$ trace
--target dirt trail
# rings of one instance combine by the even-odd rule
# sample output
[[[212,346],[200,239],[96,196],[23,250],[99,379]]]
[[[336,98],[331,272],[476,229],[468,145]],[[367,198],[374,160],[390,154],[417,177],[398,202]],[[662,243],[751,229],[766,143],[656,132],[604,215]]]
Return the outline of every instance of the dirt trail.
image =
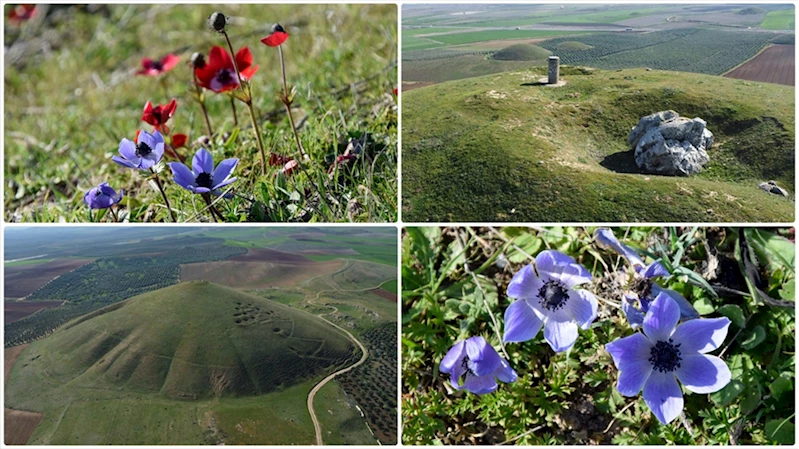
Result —
[[[308,396],[307,403],[308,410],[314,425],[317,445],[324,445],[321,427],[314,411],[313,404],[314,398],[316,394],[321,388],[338,375],[345,373],[363,364],[368,359],[368,352],[365,346],[348,331],[323,317],[323,315],[328,315],[338,312],[338,308],[328,305],[324,305],[334,310],[317,316],[343,332],[361,349],[362,355],[360,359],[352,365],[335,372],[325,378],[313,387]],[[343,290],[339,289],[319,291],[313,299],[314,300],[318,299],[323,293],[330,292],[359,292],[373,290],[379,287],[382,283],[377,286],[353,290]],[[312,300],[307,301],[313,305],[319,305],[312,302]]]

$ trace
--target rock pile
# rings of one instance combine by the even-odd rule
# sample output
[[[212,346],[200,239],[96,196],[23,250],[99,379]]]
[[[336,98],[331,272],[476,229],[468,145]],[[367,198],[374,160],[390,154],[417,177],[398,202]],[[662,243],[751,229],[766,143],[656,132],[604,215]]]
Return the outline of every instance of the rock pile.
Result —
[[[677,175],[686,176],[699,173],[709,160],[707,150],[713,145],[713,135],[706,127],[706,122],[700,118],[688,119],[680,116],[674,111],[669,110],[655,113],[641,118],[637,126],[633,127],[628,137],[628,142],[634,151],[635,160],[638,167],[650,173],[673,176]]]

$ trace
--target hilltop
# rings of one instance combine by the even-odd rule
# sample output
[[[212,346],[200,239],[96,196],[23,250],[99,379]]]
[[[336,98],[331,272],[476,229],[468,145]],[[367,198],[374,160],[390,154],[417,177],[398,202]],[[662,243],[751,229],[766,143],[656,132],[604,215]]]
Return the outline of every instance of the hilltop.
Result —
[[[46,375],[46,382],[78,388],[100,388],[151,393],[174,399],[198,399],[216,396],[242,396],[263,394],[293,385],[329,372],[353,357],[354,348],[349,340],[319,318],[277,303],[204,281],[179,284],[144,294],[92,313],[65,326],[47,338],[34,342],[24,354],[25,362],[15,369],[9,384],[7,400],[14,405],[36,399],[16,394],[26,385]]]
[[[745,221],[793,221],[793,201],[770,195],[757,188],[759,182],[772,179],[794,192],[794,91],[792,87],[689,73],[646,69],[602,70],[561,67],[566,86],[553,89],[536,84],[545,73],[544,67],[452,81],[408,92],[403,99],[403,218],[407,221]],[[626,136],[641,116],[670,108],[683,116],[703,118],[717,139],[704,172],[694,177],[666,177],[640,173],[634,163]]]

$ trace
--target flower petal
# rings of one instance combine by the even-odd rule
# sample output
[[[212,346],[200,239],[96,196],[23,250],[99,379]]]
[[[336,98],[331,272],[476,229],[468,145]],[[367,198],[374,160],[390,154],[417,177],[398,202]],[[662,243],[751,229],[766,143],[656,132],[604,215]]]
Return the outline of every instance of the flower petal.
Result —
[[[662,293],[672,298],[677,304],[680,310],[681,316],[687,318],[698,318],[699,314],[689,302],[682,295],[675,291],[670,289],[666,289],[656,284],[652,284],[652,294],[656,296]]]
[[[134,163],[118,156],[114,156],[113,155],[112,160],[118,164],[129,168],[133,168],[135,169],[139,168],[138,162],[140,162],[140,160],[137,161],[137,163]]]
[[[213,186],[212,185],[212,190],[216,190],[231,184],[237,180],[237,177],[232,177],[220,183]]]
[[[193,172],[195,177],[201,173],[205,173],[212,174],[214,170],[213,158],[211,154],[206,150],[204,148],[200,148],[195,155],[193,159]]]
[[[671,335],[680,318],[680,310],[676,302],[670,297],[663,294],[659,294],[652,303],[644,319],[643,326],[644,331],[651,341],[656,341],[661,340],[665,342]]]
[[[682,382],[686,389],[695,393],[704,394],[716,392],[726,386],[731,381],[731,372],[725,362],[718,357],[712,355],[698,354],[684,356],[680,362],[680,366],[676,371],[677,378]]]
[[[573,258],[557,251],[551,250],[544,250],[536,256],[536,269],[541,277],[549,276],[562,282],[568,287],[572,287],[582,284],[587,283],[591,281],[591,274],[581,265],[577,264]]]
[[[446,373],[451,373],[456,364],[460,364],[464,356],[465,345],[465,341],[461,341],[453,346],[447,353],[440,363],[439,367],[439,371]]]
[[[663,277],[668,277],[670,274],[666,269],[659,261],[655,261],[648,266],[642,275],[646,278]]]
[[[485,394],[490,393],[496,390],[498,386],[493,374],[482,376],[477,376],[467,375],[464,384],[465,389],[475,394]]]
[[[469,366],[476,376],[482,376],[492,374],[501,366],[501,358],[493,347],[485,341],[484,337],[476,336],[466,340],[465,348],[470,361]]]
[[[620,371],[618,379],[617,388],[620,394],[627,397],[636,396],[643,388],[653,371],[653,366],[647,359],[643,359],[626,364],[624,369]]]
[[[673,372],[662,372],[653,370],[643,388],[643,396],[645,401],[657,419],[663,424],[667,424],[677,417],[682,411],[684,402],[681,390]]]
[[[240,72],[247,70],[252,64],[253,59],[252,54],[249,48],[245,46],[243,47],[236,53],[235,58],[237,64]]]
[[[632,298],[626,295],[622,300],[622,309],[632,329],[636,329],[642,326],[644,319],[644,313],[643,313],[632,305]]]
[[[212,180],[217,183],[220,183],[228,178],[237,165],[239,161],[237,158],[230,158],[222,161],[218,164],[212,175]]]
[[[581,329],[588,329],[591,323],[596,319],[598,306],[597,301],[593,294],[585,290],[569,290],[569,298],[564,308],[577,323]]]
[[[515,382],[518,378],[517,374],[509,364],[508,362],[501,358],[501,366],[495,373],[496,378],[503,382],[508,383]]]
[[[181,186],[188,189],[191,185],[192,189],[195,185],[195,178],[190,170],[187,166],[182,163],[178,162],[170,162],[168,164],[173,173],[174,177],[174,181]]]
[[[545,318],[544,329],[544,336],[546,340],[555,352],[562,352],[567,350],[573,346],[578,336],[578,327],[576,323],[572,321],[567,321],[561,322]]]
[[[192,186],[193,191],[196,193],[208,193],[212,191],[208,188],[204,187],[196,187]]]
[[[636,252],[629,247],[623,244],[618,240],[610,229],[604,228],[598,228],[594,233],[594,238],[601,248],[611,249],[628,260],[633,267],[637,270],[645,265]]]
[[[524,299],[519,299],[514,302],[506,309],[504,317],[505,329],[503,341],[508,342],[521,342],[533,339],[538,333],[543,325],[543,321],[539,318],[530,304]]]
[[[512,298],[521,299],[529,299],[536,298],[540,289],[543,285],[543,282],[539,279],[534,270],[532,265],[528,264],[518,271],[513,277],[507,288],[507,295]]]
[[[605,349],[610,353],[616,366],[620,370],[625,370],[628,366],[643,360],[648,361],[653,343],[639,331],[629,336],[617,339],[612,342],[605,345]]]
[[[133,161],[138,165],[138,158],[136,154],[136,147],[134,143],[126,138],[123,138],[120,143],[118,150],[121,156],[126,159]]]
[[[730,320],[725,317],[721,318],[705,319],[698,319],[687,321],[679,325],[671,337],[673,340],[674,344],[681,344],[680,349],[683,354],[696,352],[705,353],[712,351],[722,346],[727,335]]]

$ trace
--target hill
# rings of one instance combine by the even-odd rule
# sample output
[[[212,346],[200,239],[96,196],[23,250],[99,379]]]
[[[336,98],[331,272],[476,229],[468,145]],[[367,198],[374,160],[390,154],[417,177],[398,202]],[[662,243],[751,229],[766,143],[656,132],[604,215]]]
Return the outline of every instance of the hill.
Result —
[[[545,49],[534,45],[526,44],[515,44],[498,51],[493,54],[491,58],[499,60],[522,61],[538,61],[546,58],[551,55],[551,51]]]
[[[403,98],[403,216],[406,221],[685,221],[793,221],[794,202],[769,195],[757,188],[758,183],[772,178],[792,192],[794,188],[794,88],[697,74],[639,69],[608,71],[562,67],[566,87],[552,89],[535,84],[546,73],[542,68],[453,81],[408,92]],[[636,169],[626,135],[642,116],[670,108],[684,116],[704,118],[717,140],[709,154],[711,161],[702,174],[689,178],[646,175]]]
[[[32,343],[11,376],[7,393],[7,404],[31,406],[37,398],[22,394],[32,385],[69,385],[70,389],[92,388],[150,393],[173,399],[197,399],[213,397],[259,395],[300,383],[305,380],[326,374],[353,357],[354,348],[348,339],[317,317],[280,304],[207,282],[188,282],[144,294],[95,312],[68,324],[49,337]]]

